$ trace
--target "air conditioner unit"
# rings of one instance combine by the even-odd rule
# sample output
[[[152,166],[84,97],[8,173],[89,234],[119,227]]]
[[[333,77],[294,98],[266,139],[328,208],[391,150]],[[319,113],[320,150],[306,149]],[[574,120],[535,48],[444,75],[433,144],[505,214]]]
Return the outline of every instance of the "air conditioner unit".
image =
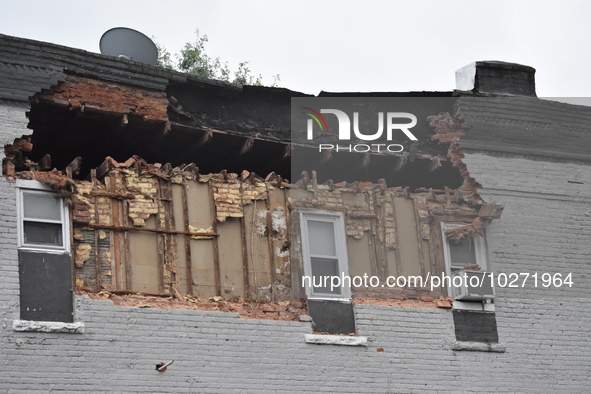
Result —
[[[453,298],[459,301],[480,301],[491,300],[495,298],[494,283],[493,275],[489,272],[475,271],[459,271],[453,274],[455,276],[462,276],[461,286],[453,286],[453,283],[459,283],[458,278],[454,281],[452,280],[452,290]]]

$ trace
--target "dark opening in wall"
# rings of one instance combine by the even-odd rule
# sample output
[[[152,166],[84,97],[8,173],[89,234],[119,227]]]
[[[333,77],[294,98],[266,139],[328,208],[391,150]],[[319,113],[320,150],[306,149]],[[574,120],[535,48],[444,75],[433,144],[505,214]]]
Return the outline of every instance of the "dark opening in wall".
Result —
[[[18,254],[19,258],[20,298],[21,319],[25,320],[44,321],[73,322],[72,275],[71,255],[67,254],[55,254],[33,251],[19,250]]]
[[[355,333],[355,320],[352,302],[346,302],[308,299],[308,311],[313,320],[314,326],[313,325],[314,332],[320,333],[337,334],[342,334],[346,335]]]
[[[473,342],[496,343],[498,342],[498,338],[496,318],[494,312],[481,312],[461,310],[454,310],[453,314],[456,338],[459,341]]]

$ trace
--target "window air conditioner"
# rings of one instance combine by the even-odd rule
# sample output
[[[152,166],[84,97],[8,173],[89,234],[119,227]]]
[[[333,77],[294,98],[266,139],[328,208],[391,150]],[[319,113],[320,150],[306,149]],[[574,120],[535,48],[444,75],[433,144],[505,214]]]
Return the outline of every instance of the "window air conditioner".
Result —
[[[461,281],[457,279],[452,278],[452,292],[454,300],[463,301],[480,301],[491,300],[495,298],[494,283],[493,275],[489,272],[475,271],[459,271],[454,274],[454,276],[462,276],[461,286],[454,286]]]

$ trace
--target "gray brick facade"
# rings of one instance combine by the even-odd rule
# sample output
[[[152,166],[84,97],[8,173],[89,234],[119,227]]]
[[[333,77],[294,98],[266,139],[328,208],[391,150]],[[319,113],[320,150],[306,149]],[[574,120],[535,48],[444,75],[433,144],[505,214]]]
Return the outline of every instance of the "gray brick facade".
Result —
[[[359,305],[355,307],[358,333],[369,338],[369,347],[332,346],[305,344],[304,334],[312,332],[310,323],[242,319],[232,313],[117,307],[109,301],[93,301],[85,297],[76,298],[76,320],[86,323],[85,334],[29,333],[12,331],[12,320],[18,318],[18,278],[16,250],[15,185],[0,179],[0,204],[2,221],[2,274],[0,321],[1,332],[0,385],[7,392],[229,392],[393,392],[585,392],[591,385],[591,340],[588,335],[591,315],[586,309],[589,300],[589,186],[569,183],[563,174],[581,174],[588,179],[589,169],[582,165],[468,154],[465,160],[474,176],[484,183],[486,199],[506,204],[503,218],[487,228],[488,258],[494,272],[573,272],[573,288],[497,288],[496,311],[499,340],[507,348],[505,353],[452,351],[450,347],[455,338],[452,313],[448,310]],[[161,374],[154,371],[154,364],[175,359],[168,372]],[[565,188],[555,187],[561,181]]]
[[[484,153],[473,146],[463,160],[473,177],[485,188],[479,192],[486,201],[494,201],[505,206],[502,218],[494,221],[486,229],[489,268],[496,273],[572,273],[573,287],[534,287],[531,278],[525,287],[509,288],[497,287],[495,303],[499,342],[505,346],[505,353],[451,350],[455,338],[452,312],[446,309],[401,307],[359,304],[354,309],[358,334],[369,338],[368,347],[306,344],[304,335],[312,332],[312,323],[245,319],[234,313],[175,310],[115,306],[111,301],[94,301],[85,296],[75,297],[75,321],[85,323],[84,334],[18,332],[13,330],[13,321],[19,318],[19,281],[18,277],[16,193],[14,184],[0,176],[0,391],[10,393],[56,392],[172,393],[217,393],[236,392],[259,393],[292,392],[395,393],[435,392],[588,392],[591,388],[591,311],[587,311],[591,295],[591,168],[587,163]],[[5,101],[0,103],[0,133],[3,144],[27,133],[26,104]],[[176,360],[165,374],[153,370],[156,363]]]

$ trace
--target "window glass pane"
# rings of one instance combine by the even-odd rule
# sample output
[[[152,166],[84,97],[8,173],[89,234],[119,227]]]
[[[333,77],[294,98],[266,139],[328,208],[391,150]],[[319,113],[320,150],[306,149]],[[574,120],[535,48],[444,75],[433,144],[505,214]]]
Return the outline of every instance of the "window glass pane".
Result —
[[[326,222],[322,221],[308,220],[308,233],[310,249],[311,254],[330,256],[336,256],[335,235],[334,226],[333,222]]]
[[[63,247],[62,230],[62,224],[32,222],[28,221],[24,221],[23,225],[24,231],[24,244],[30,244],[56,246]]]
[[[334,294],[341,294],[341,287],[335,288],[331,291],[331,287],[330,280],[327,280],[325,285],[324,276],[340,276],[340,273],[338,269],[338,260],[334,259],[315,258],[311,258],[313,292],[317,293]]]
[[[25,193],[23,195],[24,217],[30,219],[38,219],[61,220],[61,198],[56,195],[41,193]]]
[[[465,264],[477,264],[476,259],[475,248],[474,241],[472,237],[464,237],[460,242],[456,243],[452,241],[448,241],[449,245],[451,264],[452,268],[458,268],[462,269]]]

